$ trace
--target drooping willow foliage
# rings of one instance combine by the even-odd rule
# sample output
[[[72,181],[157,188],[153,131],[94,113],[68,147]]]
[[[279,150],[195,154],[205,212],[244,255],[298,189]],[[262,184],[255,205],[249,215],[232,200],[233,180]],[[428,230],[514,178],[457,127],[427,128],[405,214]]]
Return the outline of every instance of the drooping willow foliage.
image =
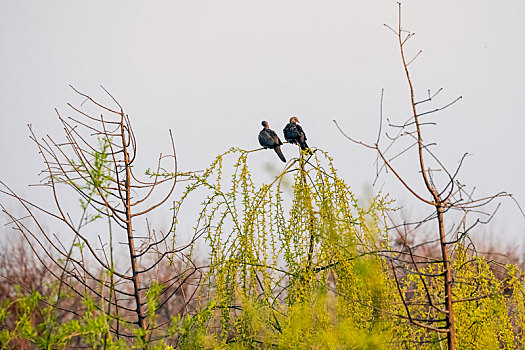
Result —
[[[395,313],[399,306],[390,284],[385,263],[375,253],[388,250],[388,240],[384,226],[384,214],[392,202],[380,195],[361,205],[350,188],[338,174],[331,157],[319,149],[311,156],[303,155],[290,161],[271,183],[256,184],[248,160],[252,152],[239,149],[231,149],[217,157],[210,167],[202,173],[186,174],[191,183],[175,206],[177,211],[191,195],[201,195],[203,199],[195,230],[206,229],[206,240],[210,248],[207,288],[203,289],[200,300],[207,305],[195,318],[193,325],[186,321],[186,327],[195,327],[186,341],[194,341],[197,327],[217,344],[236,343],[254,345],[260,343],[291,347],[309,344],[313,341],[307,337],[326,337],[315,342],[346,342],[350,345],[361,341],[374,343],[377,339],[367,336],[358,337],[357,334],[369,334],[374,328],[389,335],[379,342],[386,345],[396,339],[391,332],[404,332],[384,311]],[[232,168],[225,166],[234,158]]]

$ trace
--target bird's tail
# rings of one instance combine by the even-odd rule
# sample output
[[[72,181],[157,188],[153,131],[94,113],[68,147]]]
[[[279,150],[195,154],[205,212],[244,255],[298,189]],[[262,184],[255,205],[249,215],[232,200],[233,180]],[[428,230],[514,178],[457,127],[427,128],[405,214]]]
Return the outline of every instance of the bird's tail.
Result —
[[[285,162],[286,162],[286,160],[280,148],[280,146],[276,146],[274,149],[277,154],[282,161]]]
[[[300,143],[300,146],[301,150],[307,151],[311,156],[313,153],[307,144],[306,141],[304,141]]]

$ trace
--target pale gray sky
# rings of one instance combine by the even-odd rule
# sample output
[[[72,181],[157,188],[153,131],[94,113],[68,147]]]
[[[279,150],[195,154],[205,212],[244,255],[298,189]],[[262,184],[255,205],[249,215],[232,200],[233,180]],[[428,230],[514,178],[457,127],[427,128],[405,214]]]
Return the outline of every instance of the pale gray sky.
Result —
[[[354,137],[372,141],[376,135],[381,88],[385,88],[384,114],[394,120],[400,121],[406,118],[408,95],[394,35],[382,23],[396,25],[397,4],[390,0],[348,1],[271,0],[263,1],[229,0],[215,1],[20,1],[0,0],[0,178],[22,193],[30,194],[27,184],[36,182],[41,163],[28,136],[27,123],[32,123],[39,134],[61,135],[53,108],[66,112],[66,102],[81,102],[69,88],[68,84],[95,96],[103,95],[98,85],[103,85],[115,95],[132,118],[145,168],[152,163],[147,160],[158,152],[169,150],[167,128],[173,129],[180,165],[184,169],[202,169],[219,153],[232,146],[256,148],[260,121],[266,119],[280,134],[290,115],[298,115],[312,145],[330,151],[343,175],[358,193],[363,193],[365,185],[374,179],[373,154],[347,142],[331,123],[334,118]],[[445,88],[438,102],[446,103],[460,95],[464,97],[458,104],[435,116],[439,125],[428,134],[438,142],[440,155],[452,168],[463,152],[471,153],[460,178],[465,183],[477,186],[480,195],[505,190],[515,194],[520,203],[525,203],[523,148],[524,124],[522,102],[525,95],[525,23],[521,18],[525,12],[525,2],[521,0],[499,2],[480,0],[451,1],[403,0],[405,27],[417,33],[408,48],[414,53],[423,48],[423,54],[411,66],[416,88],[421,98],[430,89]],[[504,207],[491,229],[500,241],[521,242],[525,232],[525,221],[511,201],[503,201]],[[386,188],[410,206],[409,201],[391,177],[383,177]],[[280,162],[272,152],[258,155],[262,162]],[[296,151],[285,147],[284,152],[290,157]]]

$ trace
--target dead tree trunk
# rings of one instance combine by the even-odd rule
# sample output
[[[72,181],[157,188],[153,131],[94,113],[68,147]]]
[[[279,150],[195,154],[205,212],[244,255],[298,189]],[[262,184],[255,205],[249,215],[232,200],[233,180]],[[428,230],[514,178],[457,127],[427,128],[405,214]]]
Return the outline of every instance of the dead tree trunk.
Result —
[[[452,287],[452,271],[449,254],[448,245],[446,240],[443,216],[443,207],[439,205],[436,208],[438,221],[438,225],[443,266],[444,274],[444,283],[445,305],[446,314],[445,314],[447,333],[447,341],[449,349],[456,349],[456,339],[454,321],[454,316],[452,302],[453,302]]]
[[[133,234],[133,229],[131,207],[131,180],[131,161],[128,149],[129,144],[126,138],[126,128],[124,125],[124,114],[121,112],[121,125],[120,125],[122,145],[122,150],[124,157],[125,176],[123,189],[118,188],[120,193],[124,192],[123,200],[126,213],[125,221],[128,244],[131,269],[132,273],[131,279],[133,283],[133,287],[136,306],[137,324],[141,329],[146,330],[147,326],[143,310],[143,303],[140,291],[141,291],[140,278],[137,262],[137,258]]]

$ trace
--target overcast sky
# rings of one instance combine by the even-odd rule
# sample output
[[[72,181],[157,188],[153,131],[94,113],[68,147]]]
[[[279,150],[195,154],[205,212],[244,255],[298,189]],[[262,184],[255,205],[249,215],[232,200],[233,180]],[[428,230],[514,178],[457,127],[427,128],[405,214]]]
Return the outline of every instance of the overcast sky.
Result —
[[[38,134],[61,135],[54,108],[67,112],[66,102],[80,103],[81,99],[68,88],[69,83],[87,94],[102,97],[101,84],[123,104],[134,125],[144,165],[158,152],[169,150],[168,129],[173,129],[180,167],[185,170],[205,168],[215,155],[233,146],[249,149],[258,147],[257,138],[261,120],[268,120],[271,127],[280,133],[291,115],[298,115],[312,145],[332,153],[343,177],[362,195],[374,177],[374,154],[351,144],[340,135],[331,120],[336,119],[349,134],[366,141],[375,140],[377,129],[381,88],[385,89],[384,114],[393,120],[404,121],[407,116],[409,97],[394,35],[382,24],[397,24],[397,3],[390,0],[349,1],[269,0],[264,1],[230,0],[196,1],[22,1],[0,0],[0,178],[22,194],[31,194],[27,185],[38,181],[37,174],[42,165],[30,140],[26,124],[31,123]],[[525,203],[523,148],[523,102],[525,94],[525,40],[525,1],[445,0],[403,0],[404,27],[416,33],[407,48],[413,54],[422,48],[423,54],[411,65],[417,96],[424,97],[427,90],[444,89],[434,107],[445,104],[461,95],[463,100],[434,117],[439,124],[428,133],[438,144],[439,155],[452,169],[465,151],[471,153],[460,176],[462,182],[476,186],[480,195],[504,191],[513,192],[521,205]],[[512,201],[503,201],[503,209],[490,228],[495,240],[520,245],[525,234],[525,221]],[[386,176],[381,181],[409,210],[416,205],[395,183],[393,178]],[[258,156],[262,163],[275,162],[276,168],[282,165],[274,153],[266,152]],[[296,149],[286,147],[283,152],[290,158]]]

